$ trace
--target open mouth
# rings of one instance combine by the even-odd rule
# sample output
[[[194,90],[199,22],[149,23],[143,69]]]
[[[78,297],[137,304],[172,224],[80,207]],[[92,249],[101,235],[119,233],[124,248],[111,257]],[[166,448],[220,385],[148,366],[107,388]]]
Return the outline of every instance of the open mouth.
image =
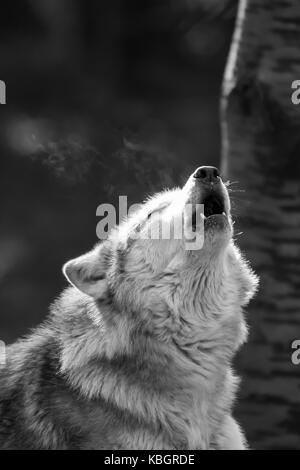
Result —
[[[203,217],[203,215],[205,220],[217,215],[222,215],[225,217],[227,217],[224,201],[223,197],[221,195],[214,193],[215,194],[210,194],[205,197],[202,202],[202,203],[204,207],[204,214],[202,214],[202,218]],[[194,232],[197,228],[197,222],[196,211],[195,211],[192,216],[192,226]]]
[[[222,197],[216,194],[211,194],[213,195],[209,195],[203,200],[202,204],[204,205],[204,216],[207,218],[211,216],[221,214],[226,215],[224,202]]]

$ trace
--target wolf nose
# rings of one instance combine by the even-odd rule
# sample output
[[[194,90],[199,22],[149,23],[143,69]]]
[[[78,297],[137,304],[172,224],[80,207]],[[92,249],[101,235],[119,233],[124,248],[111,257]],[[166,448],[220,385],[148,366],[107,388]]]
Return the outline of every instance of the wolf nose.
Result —
[[[215,167],[211,166],[203,166],[201,167],[200,167],[195,171],[193,176],[198,179],[202,182],[208,184],[212,183],[214,184],[219,182],[220,178],[220,174],[219,170]]]

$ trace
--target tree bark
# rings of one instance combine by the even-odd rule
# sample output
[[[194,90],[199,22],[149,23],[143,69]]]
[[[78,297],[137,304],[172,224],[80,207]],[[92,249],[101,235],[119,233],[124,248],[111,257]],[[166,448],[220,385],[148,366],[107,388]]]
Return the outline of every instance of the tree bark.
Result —
[[[242,230],[243,234],[237,240],[261,279],[260,289],[255,301],[250,305],[248,318],[251,329],[250,341],[243,351],[240,360],[243,378],[238,414],[241,422],[244,426],[252,447],[261,448],[300,449],[300,365],[293,365],[291,358],[293,351],[291,347],[293,341],[300,337],[300,107],[292,103],[292,81],[300,79],[300,0],[240,0],[237,22],[224,78],[221,106],[222,144],[222,173],[232,181],[237,179],[239,188],[245,189],[245,193],[231,193],[236,203],[237,231]],[[239,202],[234,198],[238,195]]]

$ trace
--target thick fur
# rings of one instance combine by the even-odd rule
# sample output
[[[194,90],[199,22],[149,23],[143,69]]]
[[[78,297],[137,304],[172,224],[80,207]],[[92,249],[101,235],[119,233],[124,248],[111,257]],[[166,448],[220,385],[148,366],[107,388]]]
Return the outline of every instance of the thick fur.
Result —
[[[187,203],[202,202],[204,187],[192,176],[183,189],[163,192],[141,206],[140,210],[112,232],[109,238],[90,253],[68,263],[63,270],[72,284],[53,305],[47,322],[23,340],[7,348],[7,365],[0,371],[0,449],[244,449],[246,445],[242,432],[231,415],[238,382],[231,369],[232,359],[237,349],[245,340],[247,331],[242,310],[255,291],[257,280],[233,243],[229,200],[226,188],[220,180],[218,190],[224,201],[227,216],[214,216],[206,220],[204,246],[197,250],[187,250],[183,240],[146,240],[141,237],[155,218],[173,220],[182,216],[186,224],[190,223],[186,210]]]

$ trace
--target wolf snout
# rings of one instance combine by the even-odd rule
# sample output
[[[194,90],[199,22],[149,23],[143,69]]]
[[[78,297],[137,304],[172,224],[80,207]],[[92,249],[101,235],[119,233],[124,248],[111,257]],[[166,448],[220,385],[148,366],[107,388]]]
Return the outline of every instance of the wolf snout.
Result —
[[[191,190],[191,198],[193,202],[204,205],[204,216],[207,218],[211,216],[222,215],[228,217],[230,213],[230,205],[228,193],[226,187],[223,183],[218,168],[211,166],[202,166],[197,168],[191,176],[187,187]]]
[[[202,166],[198,168],[197,168],[193,175],[194,178],[196,179],[201,183],[205,185],[213,185],[219,183],[221,179],[219,170],[215,167],[211,166]]]

